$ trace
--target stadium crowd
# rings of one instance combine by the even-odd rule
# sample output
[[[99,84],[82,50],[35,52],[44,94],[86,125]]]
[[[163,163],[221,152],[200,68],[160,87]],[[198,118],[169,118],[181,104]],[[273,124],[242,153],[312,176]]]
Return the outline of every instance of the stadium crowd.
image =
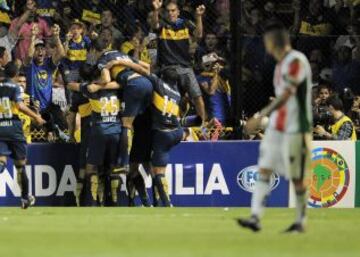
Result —
[[[151,71],[156,74],[161,68],[159,62],[158,35],[152,26],[155,11],[151,1],[137,0],[92,0],[88,1],[72,0],[2,0],[0,4],[0,67],[2,71],[8,61],[15,61],[21,71],[16,81],[24,88],[27,102],[31,107],[43,114],[44,119],[53,121],[46,126],[46,141],[63,140],[67,141],[70,137],[62,131],[68,131],[71,109],[71,93],[66,86],[71,82],[81,82],[80,69],[84,64],[96,65],[96,57],[92,50],[92,42],[100,38],[106,42],[108,50],[119,50],[151,65]],[[309,57],[313,71],[314,95],[314,120],[316,139],[349,139],[351,132],[341,131],[340,135],[328,136],[326,132],[332,133],[331,124],[340,117],[333,115],[325,98],[336,94],[341,100],[341,111],[352,119],[351,126],[359,133],[360,117],[358,81],[360,75],[360,41],[359,0],[324,0],[292,1],[242,0],[242,13],[240,22],[242,33],[242,82],[235,86],[241,87],[243,115],[244,122],[257,111],[269,102],[273,93],[272,81],[274,62],[265,52],[261,37],[263,27],[267,20],[276,18],[286,24],[292,33],[294,45]],[[180,16],[189,21],[191,25],[196,27],[196,8],[201,4],[206,5],[201,36],[193,33],[189,41],[189,56],[191,63],[185,65],[194,70],[196,81],[187,81],[191,89],[194,83],[200,85],[201,93],[190,90],[182,95],[181,111],[185,123],[189,120],[196,119],[196,114],[207,121],[206,125],[213,140],[230,138],[224,128],[232,125],[231,114],[230,72],[229,66],[232,58],[237,57],[231,52],[229,0],[179,0]],[[30,119],[23,115],[24,128],[28,141],[43,141],[44,137],[37,137],[38,129],[32,125]],[[75,129],[76,141],[80,140],[80,118],[78,115]],[[193,137],[200,139],[209,138],[209,134],[197,133]],[[167,17],[166,8],[161,8],[159,12],[160,17]],[[42,59],[40,66],[32,62],[32,57]],[[44,46],[39,53],[31,48],[37,46]],[[325,97],[324,91],[329,92]]]

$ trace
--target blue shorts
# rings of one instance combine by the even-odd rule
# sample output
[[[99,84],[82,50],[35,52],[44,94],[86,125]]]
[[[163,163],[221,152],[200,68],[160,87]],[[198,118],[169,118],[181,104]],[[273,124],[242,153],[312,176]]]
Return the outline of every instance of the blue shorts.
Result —
[[[146,163],[151,161],[151,153],[152,131],[151,113],[151,109],[152,108],[148,107],[145,112],[137,116],[135,120],[133,125],[134,129],[134,133],[130,155],[130,163]]]
[[[153,130],[152,151],[152,165],[156,167],[163,167],[167,165],[169,161],[169,154],[172,148],[181,142],[183,135],[184,132],[182,128],[180,128],[175,130],[169,131]]]
[[[26,142],[24,141],[0,141],[0,156],[7,156],[13,159],[14,160],[25,160],[26,158]]]
[[[123,93],[123,101],[125,105],[124,110],[122,116],[125,117],[135,117],[139,114],[143,113],[146,109],[151,104],[153,87],[151,82],[147,78],[143,77],[138,77],[140,78],[135,78],[130,80],[124,88]]]
[[[91,133],[91,140],[89,140],[87,162],[89,164],[97,166],[100,166],[104,165],[111,168],[111,167],[116,165],[118,156],[118,147],[120,140],[120,134],[109,134]]]

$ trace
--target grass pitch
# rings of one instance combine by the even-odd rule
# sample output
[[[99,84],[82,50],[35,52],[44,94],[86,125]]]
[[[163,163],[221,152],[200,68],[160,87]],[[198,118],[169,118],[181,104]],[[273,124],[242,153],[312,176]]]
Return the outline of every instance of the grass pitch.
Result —
[[[248,215],[250,210],[242,208],[231,208],[227,210],[220,208],[154,208],[148,209],[140,208],[34,208],[24,211],[17,208],[0,208],[0,257],[117,257],[121,256],[132,257],[185,257],[189,256],[200,257],[222,257],[226,256],[263,257],[296,257],[300,256],[311,257],[360,257],[359,237],[360,233],[360,209],[316,209],[309,210],[309,221],[308,232],[303,235],[285,235],[278,232],[287,227],[293,220],[294,210],[288,209],[268,209],[263,224],[263,232],[256,234],[240,229],[235,222],[235,218]]]

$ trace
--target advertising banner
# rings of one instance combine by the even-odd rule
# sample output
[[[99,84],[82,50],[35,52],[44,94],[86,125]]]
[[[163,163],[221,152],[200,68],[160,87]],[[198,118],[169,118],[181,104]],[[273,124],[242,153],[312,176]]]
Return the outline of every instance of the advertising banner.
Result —
[[[327,208],[331,207],[340,208],[350,208],[354,207],[355,199],[356,177],[356,164],[355,143],[350,141],[314,141],[313,144],[312,156],[311,171],[308,175],[307,183],[309,184],[309,195],[308,206],[315,208]],[[290,207],[294,207],[295,200],[293,188],[291,186],[290,193]]]
[[[203,143],[182,143],[173,149],[171,153],[171,162],[167,167],[166,176],[169,182],[171,198],[174,206],[245,206],[250,206],[251,194],[258,176],[257,162],[259,142],[205,142]],[[56,144],[33,144],[28,147],[28,164],[26,170],[31,182],[30,191],[36,197],[38,206],[75,206],[74,192],[76,185],[76,176],[78,171],[77,158],[79,149],[76,145]],[[7,168],[0,176],[0,206],[17,206],[19,202],[20,191],[16,181],[16,172],[14,173],[13,164],[9,163]],[[268,206],[277,207],[288,207],[289,183],[275,174],[271,178],[272,194],[268,201]],[[120,201],[122,205],[126,205],[125,188],[124,183],[121,187]],[[147,187],[151,188],[151,178],[141,168]],[[123,182],[126,176],[122,176]]]

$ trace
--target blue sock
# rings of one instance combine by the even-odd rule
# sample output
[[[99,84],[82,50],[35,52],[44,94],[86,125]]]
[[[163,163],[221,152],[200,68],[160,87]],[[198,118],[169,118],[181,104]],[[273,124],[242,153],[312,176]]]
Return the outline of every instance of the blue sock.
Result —
[[[128,167],[129,163],[129,158],[132,141],[131,131],[129,128],[123,127],[120,135],[120,142],[119,157],[119,161],[120,167]]]
[[[159,195],[164,207],[170,207],[171,205],[170,198],[168,192],[168,184],[164,174],[157,174],[156,176],[155,174],[154,182],[159,194]]]

